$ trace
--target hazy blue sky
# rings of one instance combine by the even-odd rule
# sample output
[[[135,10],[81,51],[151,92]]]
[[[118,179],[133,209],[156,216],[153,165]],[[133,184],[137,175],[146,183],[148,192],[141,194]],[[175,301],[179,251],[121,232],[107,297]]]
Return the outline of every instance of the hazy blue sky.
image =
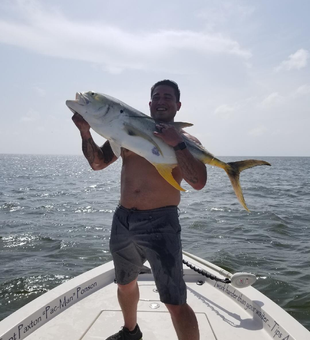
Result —
[[[71,121],[71,113],[65,104],[65,100],[75,98],[75,92],[93,90],[111,95],[148,114],[149,90],[156,81],[167,78],[177,81],[181,90],[182,108],[176,120],[195,123],[187,131],[197,137],[208,150],[216,155],[261,156],[310,156],[310,1],[289,0],[239,0],[231,1],[209,0],[183,0],[161,1],[134,0],[126,1],[82,0],[0,0],[0,78],[1,102],[0,153],[81,154],[81,143],[78,131]],[[99,135],[94,138],[101,145],[104,141]]]

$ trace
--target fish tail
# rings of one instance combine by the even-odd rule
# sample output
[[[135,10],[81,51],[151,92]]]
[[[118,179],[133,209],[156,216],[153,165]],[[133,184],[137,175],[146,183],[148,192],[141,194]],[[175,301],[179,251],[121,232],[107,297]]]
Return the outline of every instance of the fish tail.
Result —
[[[245,201],[242,190],[239,180],[240,174],[243,170],[257,166],[263,165],[267,165],[270,166],[270,163],[269,163],[265,161],[258,160],[254,160],[250,159],[252,160],[248,160],[233,162],[226,163],[223,167],[223,168],[226,172],[228,175],[232,185],[235,193],[239,201],[244,208],[248,211],[250,211],[249,210],[245,202]]]

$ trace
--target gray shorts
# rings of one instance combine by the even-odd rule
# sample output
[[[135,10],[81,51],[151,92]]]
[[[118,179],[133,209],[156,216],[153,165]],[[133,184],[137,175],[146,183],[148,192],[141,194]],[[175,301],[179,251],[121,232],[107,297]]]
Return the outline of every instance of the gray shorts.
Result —
[[[183,277],[182,254],[181,238],[180,237],[181,229],[178,217],[178,211],[176,206],[172,206],[149,210],[141,210],[129,209],[119,206],[116,210],[113,218],[110,242],[110,248],[113,258],[117,283],[124,285],[129,283],[138,277],[145,261],[148,260],[151,266],[157,288],[162,302],[167,304],[180,305],[186,303],[186,286]]]

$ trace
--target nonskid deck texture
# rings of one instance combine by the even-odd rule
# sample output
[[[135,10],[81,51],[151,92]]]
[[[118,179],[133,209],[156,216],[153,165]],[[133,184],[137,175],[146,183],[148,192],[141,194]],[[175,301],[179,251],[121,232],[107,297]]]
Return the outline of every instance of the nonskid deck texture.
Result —
[[[273,321],[270,325],[268,320],[262,320],[265,316],[253,318],[249,315],[244,308],[237,306],[234,301],[208,285],[198,286],[195,282],[187,283],[188,289],[188,302],[195,311],[199,324],[201,339],[244,339],[259,340],[271,338],[263,327],[263,322],[268,322],[271,331],[276,336],[279,331],[278,327]],[[77,303],[74,309],[68,309],[32,334],[26,339],[33,340],[46,339],[94,340],[105,339],[110,335],[116,333],[123,324],[122,314],[117,301],[115,284],[110,284],[109,286],[93,294],[89,297]],[[140,281],[140,299],[138,307],[138,321],[145,340],[177,340],[169,313],[165,307],[159,300],[154,282],[148,282]]]
[[[218,283],[205,278],[184,266],[184,276],[187,284],[188,296],[188,302],[195,312],[198,320],[200,332],[200,339],[217,340],[242,339],[261,340],[265,339],[298,340],[310,340],[310,333],[282,309],[252,287],[237,289],[228,284]],[[84,284],[76,285],[78,278],[70,285],[68,281],[65,294],[60,296],[58,291],[50,299],[49,303],[41,301],[42,306],[36,315],[24,322],[19,322],[11,332],[9,337],[3,337],[2,340],[9,340],[22,339],[26,334],[28,340],[81,340],[104,340],[109,336],[119,331],[123,323],[122,314],[118,304],[116,292],[117,286],[113,281],[113,267],[108,264],[103,266],[107,271],[107,275],[101,277],[104,287],[90,294],[92,290],[96,290],[100,280],[91,281],[83,279]],[[138,322],[143,334],[143,340],[177,340],[170,316],[164,304],[160,302],[156,287],[151,274],[143,274],[139,276],[140,298],[138,306]],[[190,262],[220,277],[224,277],[211,269],[203,266],[189,258]],[[18,318],[22,320],[23,315],[19,310]],[[66,309],[56,316],[60,309]],[[89,295],[81,300],[83,294]],[[40,322],[44,325],[37,329]],[[201,286],[200,280],[205,281]],[[51,321],[43,324],[47,320]]]

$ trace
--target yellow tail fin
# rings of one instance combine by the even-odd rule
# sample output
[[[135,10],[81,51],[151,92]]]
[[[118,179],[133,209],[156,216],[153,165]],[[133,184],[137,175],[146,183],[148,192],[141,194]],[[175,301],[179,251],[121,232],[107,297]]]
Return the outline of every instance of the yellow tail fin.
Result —
[[[249,210],[245,202],[239,180],[239,176],[242,171],[247,169],[253,167],[261,165],[271,165],[268,162],[259,160],[243,160],[245,161],[241,161],[226,163],[227,164],[223,167],[226,172],[228,175],[236,195],[239,201],[244,208],[248,211],[250,211]]]

